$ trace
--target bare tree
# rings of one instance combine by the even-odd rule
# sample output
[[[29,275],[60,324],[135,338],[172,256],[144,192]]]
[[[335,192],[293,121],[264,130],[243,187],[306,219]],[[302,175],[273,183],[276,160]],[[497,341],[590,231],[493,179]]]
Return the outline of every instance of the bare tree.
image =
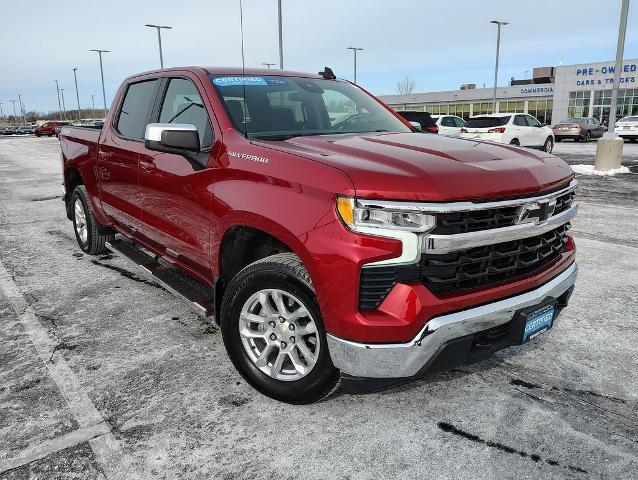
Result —
[[[405,95],[410,94],[413,92],[415,85],[415,81],[406,76],[404,80],[397,82],[397,93],[400,95]]]

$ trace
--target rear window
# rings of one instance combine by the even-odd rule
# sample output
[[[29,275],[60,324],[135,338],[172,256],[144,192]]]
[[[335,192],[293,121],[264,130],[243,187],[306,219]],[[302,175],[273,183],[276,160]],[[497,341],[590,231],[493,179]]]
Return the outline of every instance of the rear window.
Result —
[[[473,128],[488,128],[506,125],[510,121],[511,116],[505,116],[501,117],[478,117],[470,118],[467,122],[466,127]]]
[[[622,122],[638,122],[638,117],[634,116],[629,116],[631,117],[624,117],[617,121]]]
[[[158,80],[153,78],[153,80],[136,83],[129,85],[122,104],[116,126],[117,131],[124,136],[135,139],[143,139],[146,127],[149,122],[150,113],[153,103]]]

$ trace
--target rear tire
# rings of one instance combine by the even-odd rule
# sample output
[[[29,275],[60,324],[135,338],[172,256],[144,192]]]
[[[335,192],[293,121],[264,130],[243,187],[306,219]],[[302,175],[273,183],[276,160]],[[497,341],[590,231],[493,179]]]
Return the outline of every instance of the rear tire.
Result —
[[[330,393],[339,379],[339,372],[333,365],[329,354],[325,331],[316,297],[309,275],[298,257],[291,253],[280,253],[257,261],[242,269],[230,282],[223,297],[220,311],[222,335],[226,349],[235,367],[247,382],[263,394],[280,401],[295,404],[306,404],[320,400]]]
[[[114,239],[113,233],[102,233],[106,228],[100,225],[95,218],[90,206],[86,189],[84,185],[79,185],[74,190],[70,200],[71,204],[74,230],[77,242],[81,249],[86,253],[92,255],[100,254],[107,250],[105,243]]]
[[[518,139],[515,138],[511,140],[510,145],[520,146],[520,143]]]
[[[591,139],[591,135],[589,131],[585,133],[584,141],[585,143],[589,143]]]
[[[40,137],[42,135],[38,132],[36,132],[35,135],[36,137]]]

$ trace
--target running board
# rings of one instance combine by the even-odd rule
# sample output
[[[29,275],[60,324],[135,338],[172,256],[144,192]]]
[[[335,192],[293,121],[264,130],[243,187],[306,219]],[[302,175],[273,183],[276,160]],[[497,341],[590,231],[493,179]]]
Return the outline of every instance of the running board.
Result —
[[[117,238],[113,241],[106,243],[107,248],[120,255],[144,271],[147,277],[159,284],[166,290],[188,302],[194,311],[202,317],[214,317],[214,289],[199,282],[189,277],[175,267],[169,266],[162,263],[155,257],[145,252],[128,239]]]

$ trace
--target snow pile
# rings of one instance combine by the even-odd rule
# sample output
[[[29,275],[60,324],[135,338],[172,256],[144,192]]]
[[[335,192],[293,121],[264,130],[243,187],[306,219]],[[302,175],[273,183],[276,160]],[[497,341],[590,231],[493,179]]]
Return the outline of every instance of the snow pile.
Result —
[[[605,171],[598,171],[594,170],[594,165],[579,164],[577,165],[570,165],[573,171],[578,174],[585,175],[611,176],[621,174],[632,173],[626,166],[621,166],[618,168]]]

